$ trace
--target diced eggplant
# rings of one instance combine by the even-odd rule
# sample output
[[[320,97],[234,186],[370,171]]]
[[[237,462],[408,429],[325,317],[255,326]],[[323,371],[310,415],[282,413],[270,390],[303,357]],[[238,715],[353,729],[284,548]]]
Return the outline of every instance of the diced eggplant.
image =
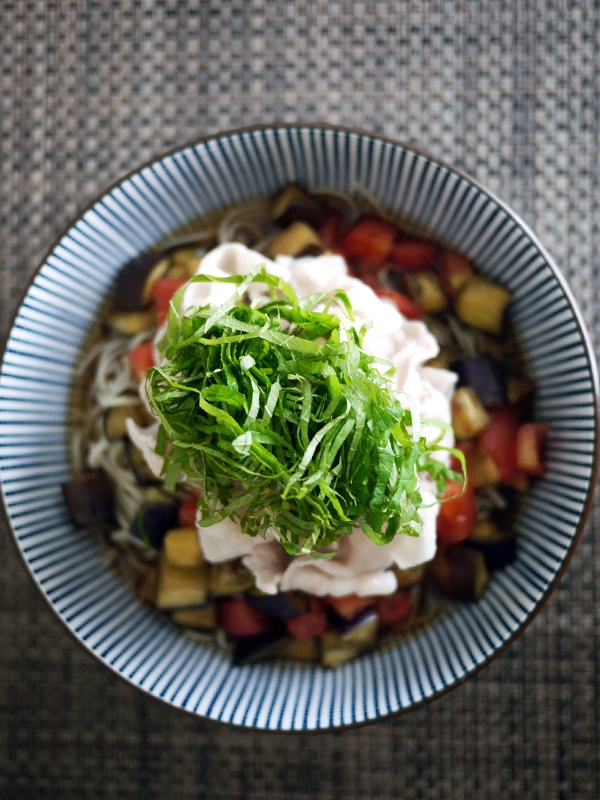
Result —
[[[320,645],[319,640],[315,638],[309,639],[284,639],[272,654],[274,657],[278,658],[301,661],[312,662],[318,661],[320,656]]]
[[[156,550],[160,549],[166,533],[177,526],[178,516],[178,503],[160,503],[145,504],[140,508],[131,523],[130,528],[130,533],[148,544]]]
[[[494,334],[499,334],[502,328],[504,313],[510,299],[510,292],[502,286],[482,277],[473,276],[465,282],[455,300],[455,311],[461,321],[479,330]]]
[[[425,570],[425,564],[421,564],[407,569],[401,569],[394,564],[393,570],[397,580],[398,589],[409,588],[418,584],[419,584],[423,577]]]
[[[180,527],[169,529],[164,537],[163,546],[166,557],[169,563],[174,566],[189,567],[200,567],[205,561],[204,554],[201,548],[198,533],[196,527]]]
[[[535,392],[535,383],[527,377],[522,375],[509,375],[507,382],[507,397],[509,405],[520,406],[527,403],[531,399]]]
[[[72,479],[62,485],[62,491],[70,519],[75,526],[81,528],[96,526],[109,526],[115,523],[113,490],[110,481],[104,472],[99,471],[85,473]]]
[[[159,564],[158,586],[156,600],[157,607],[165,610],[198,606],[202,606],[206,604],[208,597],[210,578],[210,573],[206,566],[198,567],[176,567],[170,564],[163,557]]]
[[[366,619],[362,625],[345,634],[341,634],[332,629],[326,630],[321,637],[321,661],[324,667],[336,668],[346,661],[353,659],[361,653],[375,645],[377,640],[378,624],[377,614],[373,613]]]
[[[380,630],[404,631],[411,627],[416,618],[422,603],[422,582],[406,588],[400,588],[392,594],[378,597],[375,604],[375,610],[378,616]]]
[[[125,439],[125,454],[129,465],[135,477],[138,484],[143,487],[157,486],[161,483],[150,469],[140,449],[128,438]]]
[[[254,587],[254,578],[251,572],[239,561],[229,561],[220,563],[212,564],[210,568],[211,572],[210,582],[211,594],[216,597],[223,597],[246,592]]]
[[[283,619],[292,619],[303,614],[308,611],[308,599],[307,595],[299,592],[283,592],[273,595],[265,594],[257,591],[246,594],[246,599],[251,606],[266,616],[271,617],[277,617]]]
[[[339,614],[330,606],[327,608],[327,618],[329,626],[339,634],[346,640],[361,640],[362,634],[365,630],[369,631],[373,619],[377,619],[377,614],[372,606],[367,607],[355,614],[353,618],[347,619]]]
[[[156,596],[158,584],[158,568],[155,564],[151,564],[142,574],[137,581],[135,588],[135,593],[139,599],[148,604],[155,605]]]
[[[295,258],[305,255],[315,255],[321,253],[323,249],[321,243],[320,237],[316,231],[305,223],[300,221],[294,223],[275,236],[269,243],[265,249],[265,255],[273,259],[280,255],[287,255]]]
[[[429,270],[406,274],[405,281],[411,296],[426,313],[435,313],[440,312],[446,309],[448,302],[447,298],[443,290],[438,276],[436,272]]]
[[[151,329],[156,325],[156,314],[154,308],[150,308],[142,311],[115,311],[109,314],[107,318],[107,325],[114,331],[128,336],[132,336]]]
[[[282,226],[286,227],[297,221],[301,221],[314,228],[318,228],[323,220],[323,212],[318,202],[307,194],[295,184],[288,184],[277,196],[273,202],[271,210],[273,218]]]
[[[210,603],[201,607],[195,608],[177,609],[172,612],[172,621],[181,626],[209,632],[215,630],[217,626],[217,621],[216,608],[214,603]]]
[[[481,520],[476,525],[466,542],[483,553],[487,567],[491,570],[503,568],[515,560],[517,549],[516,535],[511,531],[503,531],[491,520]]]
[[[474,446],[466,455],[467,474],[469,482],[475,490],[484,486],[500,483],[501,477],[499,469],[492,457],[486,452],[479,442],[474,442]]]
[[[456,357],[456,351],[450,348],[442,347],[438,355],[426,362],[426,366],[434,367],[440,369],[451,370],[451,363]]]
[[[134,399],[132,404],[111,407],[105,412],[103,422],[105,435],[108,440],[112,442],[125,438],[127,434],[126,420],[131,417],[137,425],[142,426],[146,425],[146,415],[141,404]]]
[[[490,420],[484,406],[471,386],[461,386],[454,392],[451,403],[452,419],[452,425],[455,435],[459,439],[470,439],[474,437],[487,426]]]
[[[461,543],[438,549],[434,558],[429,565],[429,572],[433,580],[443,591],[451,596],[464,601],[473,601],[479,599],[488,583],[489,575],[483,553],[465,544]]]
[[[205,250],[196,246],[182,247],[173,250],[171,256],[170,265],[167,275],[171,278],[184,278],[189,279],[195,275]]]
[[[255,636],[241,638],[233,644],[232,662],[234,666],[243,666],[263,659],[275,654],[278,649],[287,639],[285,630],[278,625],[274,630]]]
[[[131,312],[142,311],[151,303],[151,286],[154,280],[165,275],[169,267],[169,260],[160,253],[145,253],[133,259],[123,266],[118,275],[115,285],[115,309],[124,312]]]
[[[459,377],[458,386],[471,386],[482,404],[487,407],[508,405],[507,386],[507,366],[490,356],[481,356],[473,358],[459,358],[452,362],[451,369],[457,373]]]

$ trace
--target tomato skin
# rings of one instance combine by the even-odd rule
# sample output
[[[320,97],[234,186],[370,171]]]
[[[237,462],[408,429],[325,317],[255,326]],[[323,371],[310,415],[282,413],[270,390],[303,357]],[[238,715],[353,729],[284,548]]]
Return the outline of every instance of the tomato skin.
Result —
[[[389,255],[389,259],[391,263],[396,269],[403,270],[415,270],[430,269],[434,267],[436,263],[438,254],[438,248],[435,243],[418,239],[409,239],[397,242],[392,248]]]
[[[218,616],[219,624],[229,636],[243,637],[254,636],[264,633],[270,629],[270,621],[248,603],[242,595],[224,598],[218,602]]]
[[[439,544],[443,546],[459,543],[468,537],[475,525],[477,518],[477,510],[474,490],[467,484],[464,492],[460,497],[454,497],[462,492],[462,484],[455,481],[447,481],[447,487],[441,499],[452,498],[440,504],[437,522],[437,539]]]
[[[413,320],[421,319],[425,313],[421,306],[409,297],[399,292],[391,290],[375,290],[379,297],[391,300],[395,305],[397,309],[406,319]]]
[[[170,306],[170,301],[177,290],[188,281],[184,278],[176,278],[165,277],[156,280],[152,285],[152,295],[157,313],[157,320],[159,325],[163,324],[168,315]]]
[[[196,523],[197,509],[197,504],[196,500],[185,500],[180,505],[178,513],[178,526],[182,528],[189,527],[195,527]]]
[[[375,602],[375,610],[378,616],[380,627],[394,630],[398,630],[405,627],[410,623],[413,612],[413,599],[411,589],[400,589],[391,595],[378,597]]]
[[[320,226],[318,231],[321,242],[324,249],[334,252],[338,251],[342,234],[341,233],[341,216],[335,212],[329,211]]]
[[[383,264],[390,252],[398,231],[393,224],[375,217],[366,216],[360,219],[346,234],[343,238],[340,247],[341,252],[349,261],[357,263],[367,267],[375,268]]]
[[[517,466],[517,458],[516,441],[518,426],[516,415],[512,408],[507,407],[487,408],[491,423],[478,435],[478,440],[484,449],[498,467],[501,482],[509,481]]]
[[[442,255],[441,277],[446,294],[450,297],[456,296],[462,287],[473,274],[473,269],[470,261],[463,255],[454,251],[444,251]]]
[[[148,370],[155,365],[154,358],[153,344],[152,341],[147,341],[130,350],[127,355],[131,368],[139,381],[143,380],[146,376]]]
[[[347,620],[352,620],[358,613],[374,603],[374,598],[361,596],[353,594],[336,597],[329,595],[326,598],[326,603],[332,607],[340,616]]]
[[[327,614],[324,601],[320,598],[312,595],[308,597],[309,607],[309,611],[291,619],[284,620],[286,626],[289,634],[292,638],[299,639],[310,639],[322,635],[327,625]]]
[[[519,426],[516,436],[516,460],[518,469],[529,475],[536,477],[542,476],[544,472],[544,465],[542,455],[543,447],[546,435],[551,427],[549,423],[526,423]]]

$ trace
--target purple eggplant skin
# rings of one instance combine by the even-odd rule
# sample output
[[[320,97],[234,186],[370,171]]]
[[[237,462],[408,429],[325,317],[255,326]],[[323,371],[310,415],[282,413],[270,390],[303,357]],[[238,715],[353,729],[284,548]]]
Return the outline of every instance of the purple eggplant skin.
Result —
[[[286,630],[284,626],[275,624],[272,630],[265,633],[254,636],[246,637],[241,637],[234,640],[233,645],[232,662],[234,666],[244,666],[263,659],[274,653],[283,643],[288,638]]]
[[[115,308],[120,311],[140,311],[148,306],[148,300],[144,297],[146,282],[152,270],[164,256],[160,253],[145,253],[131,260],[124,265],[118,274],[115,285]]]
[[[489,574],[483,553],[463,542],[438,549],[434,558],[429,564],[428,569],[429,574],[437,586],[449,595],[465,602],[478,600],[487,585],[489,578]]]
[[[101,471],[85,473],[62,484],[62,491],[69,516],[73,524],[79,528],[86,528],[96,526],[110,526],[115,524],[114,503],[113,492],[111,484],[105,473]]]
[[[451,363],[450,368],[457,373],[459,377],[458,386],[471,386],[483,405],[487,407],[504,406],[508,404],[508,393],[507,384],[508,378],[506,365],[491,356],[480,356],[473,358],[463,358],[457,359]]]
[[[299,592],[284,592],[273,595],[262,595],[249,593],[245,595],[246,599],[251,606],[264,615],[268,617],[276,617],[282,619],[292,619],[308,611],[308,596]]]
[[[139,509],[130,526],[130,533],[148,544],[156,550],[160,549],[165,535],[169,530],[177,527],[178,519],[179,503],[161,503],[145,504]]]
[[[466,544],[483,553],[486,565],[489,570],[502,569],[515,561],[517,553],[517,540],[515,535],[511,533],[507,533],[497,538],[487,540],[483,539],[469,538],[465,541]]]
[[[370,623],[378,617],[373,607],[367,607],[356,614],[352,619],[348,620],[337,613],[332,607],[328,607],[327,612],[328,623],[331,628],[343,637]]]

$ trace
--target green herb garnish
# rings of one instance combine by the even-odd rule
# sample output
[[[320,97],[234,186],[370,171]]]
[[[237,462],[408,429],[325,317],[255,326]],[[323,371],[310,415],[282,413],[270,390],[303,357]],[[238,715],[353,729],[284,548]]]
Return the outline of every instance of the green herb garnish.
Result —
[[[342,291],[325,298],[322,293],[300,303],[291,286],[260,268],[245,276],[226,278],[198,275],[191,282],[217,281],[238,284],[232,298],[219,307],[207,306],[180,313],[184,287],[172,299],[166,334],[158,345],[165,363],[148,371],[147,388],[149,401],[160,422],[156,452],[164,458],[165,487],[172,490],[184,477],[202,490],[199,506],[202,526],[210,526],[229,516],[239,521],[243,533],[256,537],[273,528],[287,553],[331,557],[322,550],[358,525],[377,544],[390,542],[396,534],[418,535],[423,525],[417,511],[422,503],[418,471],[428,471],[442,493],[446,479],[459,477],[430,456],[440,446],[412,433],[412,411],[403,409],[391,388],[392,365],[363,351],[361,343],[365,331],[341,325],[339,316],[328,311],[332,303],[341,303],[352,320],[351,305]],[[267,284],[271,296],[249,305],[242,299],[251,283]],[[325,300],[325,312],[313,310]]]

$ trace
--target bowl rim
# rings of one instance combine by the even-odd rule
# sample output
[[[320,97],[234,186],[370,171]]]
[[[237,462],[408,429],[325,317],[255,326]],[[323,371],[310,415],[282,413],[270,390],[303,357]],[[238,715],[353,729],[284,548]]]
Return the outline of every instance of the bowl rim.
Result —
[[[145,169],[185,150],[200,146],[215,140],[270,130],[322,130],[367,137],[395,147],[400,147],[429,159],[469,183],[498,206],[529,239],[544,259],[566,298],[583,343],[594,397],[594,447],[591,477],[587,488],[585,503],[574,535],[562,563],[539,601],[519,627],[487,658],[451,683],[412,703],[408,706],[372,718],[350,723],[305,729],[281,729],[255,727],[211,718],[174,704],[137,684],[113,668],[81,640],[58,612],[39,584],[19,544],[4,501],[4,493],[0,491],[0,512],[9,534],[9,538],[25,570],[54,617],[82,649],[112,675],[138,691],[178,712],[184,712],[198,721],[240,731],[292,735],[324,734],[354,729],[399,717],[424,706],[452,691],[479,673],[508,648],[527,628],[550,598],[564,574],[583,535],[593,502],[600,469],[600,381],[592,341],[577,301],[560,269],[532,229],[508,204],[466,172],[414,143],[353,126],[340,125],[317,121],[308,121],[263,123],[223,130],[190,139],[161,151],[107,184],[101,189],[63,225],[28,280],[11,315],[6,335],[0,346],[0,368],[3,364],[11,334],[25,299],[39,273],[61,241],[87,212],[119,186]]]

